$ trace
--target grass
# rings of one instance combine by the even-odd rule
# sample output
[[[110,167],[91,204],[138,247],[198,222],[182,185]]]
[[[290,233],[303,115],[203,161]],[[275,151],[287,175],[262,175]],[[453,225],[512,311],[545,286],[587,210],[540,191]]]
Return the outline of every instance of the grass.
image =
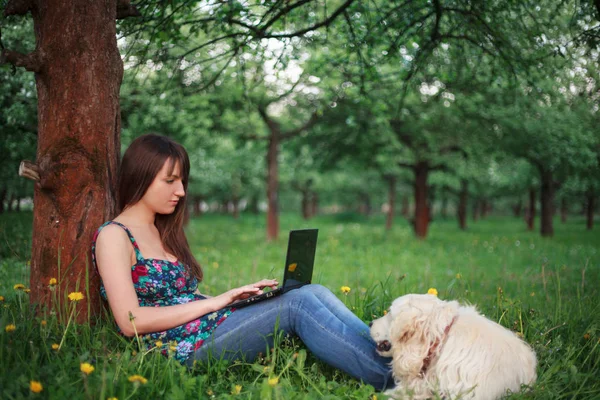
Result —
[[[205,279],[199,287],[202,292],[217,294],[233,287],[266,277],[280,278],[287,240],[286,233],[291,228],[316,227],[320,229],[314,280],[330,288],[364,321],[379,317],[394,297],[407,293],[423,293],[435,286],[441,299],[455,299],[474,304],[488,317],[521,334],[535,349],[539,361],[537,382],[533,390],[511,395],[510,399],[600,399],[600,311],[598,287],[600,280],[600,234],[586,231],[583,219],[573,218],[565,224],[555,221],[556,234],[552,239],[541,238],[537,232],[527,232],[521,219],[495,217],[471,223],[467,232],[460,232],[454,220],[435,220],[426,241],[417,241],[405,221],[398,218],[392,232],[385,233],[383,216],[368,218],[356,215],[321,216],[307,222],[294,215],[282,215],[280,239],[273,243],[265,243],[264,216],[244,215],[237,221],[228,216],[209,215],[191,221],[187,230],[192,249],[205,269]],[[136,343],[119,337],[108,318],[90,326],[71,324],[67,333],[54,316],[39,317],[30,313],[26,292],[13,290],[13,284],[29,282],[27,260],[30,249],[31,213],[0,215],[0,295],[5,297],[0,307],[0,399],[15,399],[28,397],[105,399],[114,396],[120,399],[147,398],[183,399],[188,398],[345,398],[364,399],[375,395],[374,390],[319,362],[306,352],[299,341],[282,338],[269,357],[252,364],[243,362],[229,363],[216,361],[196,366],[191,371],[155,352],[141,352]],[[43,391],[36,395],[29,390],[32,379],[43,384]],[[95,369],[89,376],[79,371],[83,361],[92,364]],[[128,377],[139,374],[148,380],[147,384],[129,382]],[[64,338],[64,343],[59,353],[51,348]],[[344,285],[353,289],[346,297],[339,289]],[[4,331],[10,323],[16,326],[13,332]]]

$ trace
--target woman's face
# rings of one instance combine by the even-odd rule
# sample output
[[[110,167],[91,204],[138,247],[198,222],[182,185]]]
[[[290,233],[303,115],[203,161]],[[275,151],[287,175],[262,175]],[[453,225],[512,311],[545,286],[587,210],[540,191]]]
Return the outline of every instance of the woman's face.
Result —
[[[169,214],[173,213],[179,201],[184,197],[185,193],[181,175],[181,169],[178,162],[175,163],[172,173],[168,174],[171,160],[167,160],[156,176],[141,200],[151,209],[158,214]]]

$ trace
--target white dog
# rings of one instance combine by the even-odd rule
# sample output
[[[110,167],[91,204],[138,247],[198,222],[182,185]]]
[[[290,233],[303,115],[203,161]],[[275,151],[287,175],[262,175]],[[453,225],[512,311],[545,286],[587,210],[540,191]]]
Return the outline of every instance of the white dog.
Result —
[[[383,356],[392,357],[392,370],[397,387],[385,393],[398,398],[426,399],[436,396],[452,399],[492,400],[506,395],[508,390],[518,393],[523,385],[533,384],[536,379],[536,356],[532,349],[512,332],[479,314],[474,307],[461,306],[457,301],[443,301],[432,295],[411,294],[396,298],[387,314],[371,323],[371,335],[377,344],[377,351]]]

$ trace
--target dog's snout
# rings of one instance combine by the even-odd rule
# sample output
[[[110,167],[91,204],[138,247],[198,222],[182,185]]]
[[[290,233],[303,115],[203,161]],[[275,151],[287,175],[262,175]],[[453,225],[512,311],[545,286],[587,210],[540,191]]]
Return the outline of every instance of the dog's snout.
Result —
[[[372,327],[373,323],[373,321],[371,321],[368,326],[371,327]]]
[[[391,347],[391,343],[387,340],[383,340],[385,341],[378,342],[377,345],[377,350],[384,352],[390,351]]]

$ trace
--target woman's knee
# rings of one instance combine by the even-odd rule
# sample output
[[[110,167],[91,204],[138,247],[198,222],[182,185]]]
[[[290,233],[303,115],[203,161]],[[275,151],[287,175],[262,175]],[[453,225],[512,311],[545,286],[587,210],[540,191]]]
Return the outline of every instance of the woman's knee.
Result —
[[[320,284],[308,284],[310,285],[306,285],[301,288],[302,289],[313,294],[318,298],[322,298],[330,296],[334,296],[332,292],[327,288],[324,286]]]

